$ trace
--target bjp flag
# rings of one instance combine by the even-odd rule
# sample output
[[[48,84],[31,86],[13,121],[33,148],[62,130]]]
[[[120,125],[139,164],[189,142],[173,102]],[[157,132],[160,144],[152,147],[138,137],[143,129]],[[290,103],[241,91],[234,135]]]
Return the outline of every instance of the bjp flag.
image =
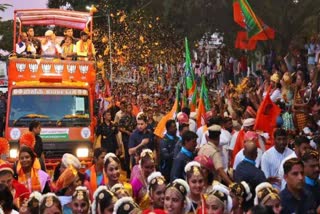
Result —
[[[157,125],[157,126],[155,129],[154,134],[160,138],[163,138],[166,131],[166,127],[165,126],[167,121],[171,119],[174,119],[175,115],[179,110],[180,96],[180,85],[178,84],[176,88],[176,98],[173,106],[171,110],[164,116],[162,118]]]
[[[205,116],[206,112],[210,110],[210,107],[208,95],[208,90],[206,86],[206,83],[204,75],[201,76],[202,80],[200,93],[200,97],[198,106],[197,119],[196,118],[197,127],[202,127],[200,126],[205,125]]]
[[[177,100],[176,100],[170,112],[169,112],[164,116],[162,118],[157,125],[157,127],[155,129],[154,134],[160,138],[163,138],[166,130],[166,128],[165,126],[167,121],[171,119],[174,119],[174,114],[175,116],[176,110],[178,105]]]
[[[256,48],[257,40],[252,39],[248,39],[248,36],[246,31],[239,31],[237,34],[235,45],[235,48],[247,50],[254,50]]]
[[[273,132],[273,130],[276,126],[276,120],[279,115],[280,115],[281,111],[281,109],[275,104],[274,104],[270,98],[270,88],[267,93],[258,110],[254,128],[255,130],[269,133],[269,136],[271,136]]]

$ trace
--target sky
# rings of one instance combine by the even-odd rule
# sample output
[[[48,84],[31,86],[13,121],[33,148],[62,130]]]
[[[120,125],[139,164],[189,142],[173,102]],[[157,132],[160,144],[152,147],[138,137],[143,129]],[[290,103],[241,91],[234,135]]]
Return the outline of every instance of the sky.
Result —
[[[0,17],[2,17],[2,21],[13,19],[14,10],[21,9],[32,9],[32,8],[36,9],[47,8],[47,1],[49,0],[0,0],[0,4],[4,4],[5,3],[13,5],[11,6],[13,7],[9,7],[3,12],[0,11]]]

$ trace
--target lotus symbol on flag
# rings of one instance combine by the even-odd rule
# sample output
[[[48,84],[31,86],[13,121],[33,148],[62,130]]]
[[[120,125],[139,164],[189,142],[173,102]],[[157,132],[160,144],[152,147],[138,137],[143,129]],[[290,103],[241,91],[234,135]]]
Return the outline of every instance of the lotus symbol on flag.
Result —
[[[20,71],[21,73],[25,71],[26,65],[25,63],[16,63],[16,67],[19,73]]]
[[[32,73],[34,73],[38,71],[38,64],[29,64],[29,68]]]
[[[61,74],[63,72],[64,66],[63,64],[58,64],[54,65],[55,72],[58,74]]]
[[[67,68],[68,72],[72,74],[75,73],[76,69],[76,65],[67,65]]]
[[[44,73],[50,73],[51,68],[51,64],[42,64],[42,69]]]
[[[88,65],[80,65],[79,67],[80,73],[85,74],[88,72]]]

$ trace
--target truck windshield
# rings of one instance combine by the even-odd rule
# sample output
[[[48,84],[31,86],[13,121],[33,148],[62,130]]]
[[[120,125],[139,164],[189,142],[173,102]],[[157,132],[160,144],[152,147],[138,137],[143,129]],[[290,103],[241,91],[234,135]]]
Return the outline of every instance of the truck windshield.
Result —
[[[9,118],[9,126],[12,127],[16,126],[21,127],[28,126],[31,120],[36,120],[40,121],[43,127],[48,127],[52,126],[61,127],[84,126],[89,126],[90,122],[89,107],[89,100],[87,95],[73,95],[69,94],[49,95],[38,94],[34,95],[29,94],[23,95],[13,93],[11,97],[10,109]]]

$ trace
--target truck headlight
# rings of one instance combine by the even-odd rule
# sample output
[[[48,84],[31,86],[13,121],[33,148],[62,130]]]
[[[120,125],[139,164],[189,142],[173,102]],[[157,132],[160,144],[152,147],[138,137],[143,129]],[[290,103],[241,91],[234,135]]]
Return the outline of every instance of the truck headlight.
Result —
[[[9,157],[14,159],[18,157],[18,149],[14,148],[10,149],[9,153]]]
[[[89,155],[89,149],[87,148],[79,148],[76,150],[76,154],[78,158],[87,158]]]

